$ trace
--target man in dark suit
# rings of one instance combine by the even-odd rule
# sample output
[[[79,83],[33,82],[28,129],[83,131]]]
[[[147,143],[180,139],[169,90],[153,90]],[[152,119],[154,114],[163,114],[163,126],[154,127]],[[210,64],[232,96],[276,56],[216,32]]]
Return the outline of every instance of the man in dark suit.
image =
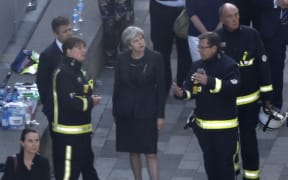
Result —
[[[51,151],[51,141],[49,135],[51,132],[51,124],[53,121],[53,110],[52,87],[52,79],[54,70],[55,70],[62,58],[62,45],[65,40],[72,36],[72,27],[69,21],[66,17],[58,16],[52,20],[51,24],[53,32],[55,36],[55,40],[40,54],[40,59],[38,67],[38,71],[36,77],[36,82],[40,96],[41,103],[43,104],[43,112],[47,118],[49,123],[49,128],[46,129],[42,138],[46,140],[41,142],[46,142],[45,146],[41,144],[42,149],[40,149],[41,154],[48,156],[50,162],[52,162]],[[53,141],[53,136],[51,133],[51,135]]]
[[[282,89],[283,91],[283,74],[285,63],[285,59],[286,47],[288,44],[288,0],[254,0],[257,4],[261,11],[260,18],[260,25],[259,30],[262,36],[265,48],[267,52],[270,64],[273,86],[274,91],[273,95],[272,104],[276,107],[280,109],[282,108],[283,100]]]
[[[55,36],[55,40],[40,54],[40,58],[38,70],[36,78],[36,81],[38,88],[40,96],[40,99],[43,105],[43,111],[44,113],[47,117],[49,121],[53,118],[52,110],[49,106],[53,99],[49,100],[49,92],[52,86],[52,78],[53,72],[58,65],[61,60],[62,56],[62,43],[67,39],[72,36],[72,28],[68,18],[59,16],[57,17],[53,19],[51,24],[53,32]]]

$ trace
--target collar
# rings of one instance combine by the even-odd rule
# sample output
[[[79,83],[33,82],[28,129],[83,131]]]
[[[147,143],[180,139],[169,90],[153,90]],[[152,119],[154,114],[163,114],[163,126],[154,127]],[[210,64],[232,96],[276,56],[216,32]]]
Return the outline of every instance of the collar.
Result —
[[[241,26],[240,24],[239,26],[236,30],[232,31],[229,31],[225,25],[223,25],[223,29],[225,33],[233,35],[231,34],[238,34],[236,33],[240,32]]]
[[[82,65],[82,63],[78,61],[73,58],[66,56],[64,58],[64,64],[69,67],[75,70],[80,70]]]
[[[62,47],[63,45],[62,41],[61,43],[57,38],[56,40],[56,44],[62,53],[63,53]]]

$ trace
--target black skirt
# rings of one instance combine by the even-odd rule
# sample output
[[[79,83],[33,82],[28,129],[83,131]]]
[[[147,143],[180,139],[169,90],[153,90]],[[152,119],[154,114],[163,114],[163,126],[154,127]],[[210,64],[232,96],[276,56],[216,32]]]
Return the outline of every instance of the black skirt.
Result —
[[[149,154],[153,153],[157,153],[158,132],[157,125],[157,120],[155,119],[135,119],[129,118],[116,118],[116,151],[121,152],[142,153]]]

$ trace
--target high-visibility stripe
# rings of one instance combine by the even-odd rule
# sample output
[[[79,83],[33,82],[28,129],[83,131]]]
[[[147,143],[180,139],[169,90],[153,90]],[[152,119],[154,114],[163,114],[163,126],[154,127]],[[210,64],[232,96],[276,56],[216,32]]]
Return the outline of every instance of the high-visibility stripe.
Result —
[[[190,91],[186,90],[185,89],[186,97],[185,99],[188,100],[191,98],[191,94]]]
[[[261,86],[260,88],[260,92],[268,92],[273,91],[273,86],[272,85],[269,85],[265,86]]]
[[[236,105],[243,105],[251,103],[257,101],[260,97],[260,92],[258,89],[257,91],[252,93],[248,95],[242,96],[237,97],[236,103],[238,104]]]
[[[94,83],[93,79],[89,79],[91,80],[88,80],[88,84],[91,89],[93,90],[94,88]]]
[[[87,111],[88,107],[88,101],[86,97],[76,96],[74,97],[78,98],[82,101],[83,105],[83,112],[86,111]]]
[[[240,146],[239,141],[237,141],[236,146],[236,150],[233,156],[233,162],[235,174],[237,172],[240,172],[240,167],[239,158]]]
[[[91,124],[77,125],[69,125],[55,124],[51,125],[53,126],[53,131],[58,133],[67,134],[82,134],[92,132],[92,124],[90,123]]]
[[[60,69],[57,69],[55,73],[54,72],[53,81],[53,94],[54,110],[54,123],[57,124],[58,124],[58,113],[59,115],[58,108],[58,97],[56,87],[56,79],[59,73],[60,73]]]
[[[219,93],[222,87],[222,81],[220,79],[216,78],[215,79],[215,86],[213,90],[210,90],[210,93]]]
[[[245,170],[244,168],[244,175],[243,176],[248,179],[259,179],[260,177],[260,170]]]
[[[65,154],[64,170],[64,176],[63,180],[69,180],[71,175],[71,164],[72,152],[72,148],[69,144],[67,147],[66,145]]]
[[[205,120],[198,118],[196,118],[196,124],[203,129],[225,129],[238,127],[238,120],[237,118],[226,120]]]
[[[253,65],[254,59],[254,58],[249,59],[251,60],[244,60],[246,61],[241,60],[240,62],[240,66],[243,66],[241,67],[245,66],[249,66]]]

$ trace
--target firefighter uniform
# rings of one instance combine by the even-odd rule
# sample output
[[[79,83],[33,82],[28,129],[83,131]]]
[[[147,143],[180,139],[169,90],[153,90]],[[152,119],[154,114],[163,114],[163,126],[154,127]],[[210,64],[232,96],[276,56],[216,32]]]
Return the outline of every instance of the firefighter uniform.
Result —
[[[92,130],[91,117],[91,111],[93,107],[93,101],[91,97],[92,92],[92,88],[87,81],[81,68],[81,64],[73,59],[65,57],[63,62],[55,72],[53,78],[53,89],[54,111],[54,120],[52,124],[52,130],[55,135],[53,139],[53,148],[54,158],[55,174],[56,180],[77,180],[81,172],[84,180],[99,180],[95,169],[93,166],[94,157],[91,145],[91,134]]]
[[[241,78],[241,84],[240,93],[237,99],[238,112],[240,135],[241,153],[243,165],[243,179],[259,179],[260,172],[259,169],[259,157],[258,146],[255,129],[258,123],[259,104],[257,103],[260,98],[263,102],[270,99],[271,93],[273,89],[272,87],[268,61],[263,44],[258,33],[255,29],[245,26],[240,26],[238,29],[232,32],[225,29],[225,27],[219,30],[218,33],[221,39],[221,45],[225,53],[233,58],[238,64],[240,68]]]
[[[185,82],[183,87],[184,92],[183,99],[187,99],[196,98],[196,105],[195,114],[196,118],[193,129],[197,137],[203,153],[205,169],[209,180],[235,180],[234,167],[234,162],[233,164],[237,149],[237,141],[238,137],[237,132],[238,122],[237,115],[236,98],[239,88],[240,73],[237,64],[230,57],[223,55],[217,54],[208,59],[197,61],[193,65],[187,80]],[[208,79],[207,85],[203,86],[194,83],[190,78],[195,72],[199,72],[199,69],[206,72]]]

